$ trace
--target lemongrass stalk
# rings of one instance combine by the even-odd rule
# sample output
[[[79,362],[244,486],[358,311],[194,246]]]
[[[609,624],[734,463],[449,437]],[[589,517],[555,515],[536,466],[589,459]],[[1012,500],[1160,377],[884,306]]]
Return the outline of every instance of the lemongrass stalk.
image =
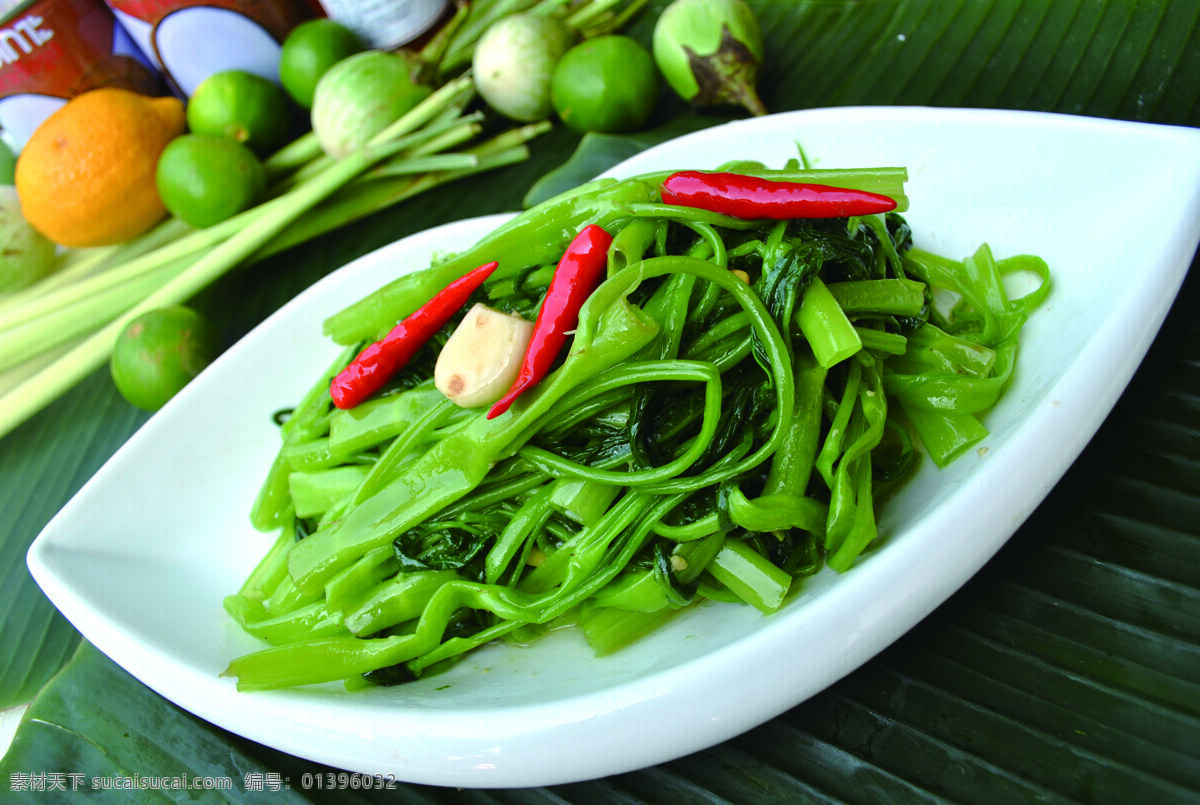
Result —
[[[454,38],[471,13],[473,4],[467,0],[456,0],[454,14],[420,50],[410,55],[410,73],[414,84],[435,85],[438,81],[440,66]]]
[[[427,135],[420,131],[438,127],[429,125],[437,121],[448,124],[456,117],[446,113],[451,109],[463,109],[475,93],[473,80],[470,75],[465,75],[444,84],[431,95],[403,116],[370,139],[368,145],[392,142],[403,136],[415,133],[420,139]],[[435,104],[427,103],[434,98],[439,98]]]
[[[61,251],[57,257],[59,265],[55,271],[36,285],[25,290],[31,297],[57,286],[102,269],[120,260],[125,253],[132,250],[147,251],[178,236],[177,233],[165,238],[158,238],[158,232],[172,219],[168,219],[152,228],[146,233],[123,243],[103,246],[72,248],[60,247]]]
[[[0,312],[0,332],[47,314],[59,308],[127,284],[146,273],[155,271],[164,265],[214,246],[236,233],[250,226],[278,200],[265,203],[205,229],[196,230],[148,253],[30,300],[19,308]]]
[[[73,272],[88,271],[95,267],[102,265],[110,259],[114,253],[119,251],[124,244],[103,246],[71,248],[60,247],[61,251],[57,258],[60,264],[58,271],[50,277],[45,278],[48,280],[58,276],[60,272]]]
[[[338,228],[439,186],[468,176],[528,159],[529,151],[522,145],[498,152],[478,154],[476,167],[453,172],[428,174],[415,177],[397,176],[354,182],[323,204],[312,210],[251,257],[250,261],[255,262],[291,248],[313,237]]]
[[[464,75],[444,84],[406,114],[369,140],[369,145],[392,141],[403,135],[409,134],[423,127],[442,116],[447,109],[459,104],[465,104],[474,94],[473,78],[469,75]]]
[[[448,45],[439,66],[439,75],[445,76],[456,72],[471,63],[476,45],[479,39],[491,24],[504,17],[529,10],[539,5],[538,0],[498,0],[493,3],[480,2],[474,3],[466,19]]]
[[[73,281],[90,271],[89,267],[77,261],[73,266],[59,266],[49,275],[41,279],[32,285],[0,295],[0,315],[7,310],[17,309],[34,299],[56,288]],[[67,255],[61,255],[57,259],[62,260]]]
[[[455,0],[455,14],[416,52],[416,57],[425,64],[436,65],[440,63],[450,45],[470,16],[475,7],[484,4],[479,0],[473,3],[468,0]]]
[[[348,155],[311,181],[264,207],[254,224],[239,231],[218,245],[146,298],[80,343],[58,360],[46,366],[0,398],[0,436],[6,434],[101,366],[108,358],[117,337],[130,321],[147,311],[183,302],[253,254],[300,217],[361,173],[396,150],[388,141],[412,131],[431,120],[469,86],[470,78],[466,75],[441,87],[365,146]]]
[[[29,304],[35,299],[85,278],[105,271],[112,267],[161,247],[179,238],[192,229],[176,218],[168,218],[143,235],[119,245],[69,250],[59,257],[61,264],[55,272],[35,285],[18,292],[0,298],[0,314]]]
[[[0,295],[0,312],[20,307],[40,296],[57,288],[75,281],[87,275],[108,260],[115,248],[111,246],[88,249],[71,249],[59,254],[55,258],[58,264],[51,273],[34,284],[7,294]]]
[[[403,142],[404,148],[415,148],[421,144],[428,141],[457,126],[464,126],[482,120],[482,114],[461,115],[461,110],[453,106],[448,110],[453,113],[431,122],[410,134],[404,135],[403,140],[397,137],[397,142]],[[331,156],[323,155],[289,176],[283,179],[272,189],[272,193],[279,193],[306,181],[326,169],[337,160]]]
[[[509,129],[500,133],[472,148],[466,150],[466,152],[481,155],[486,153],[499,151],[523,144],[549,131],[554,126],[549,120],[542,120]]]
[[[424,173],[467,169],[475,167],[479,161],[474,155],[453,153],[451,154],[435,154],[427,156],[407,158],[402,160],[392,162],[370,172],[372,177],[413,175]]]
[[[496,0],[492,2],[482,0],[472,4],[466,19],[452,39],[449,48],[453,50],[462,49],[477,41],[492,23],[503,17],[524,11],[538,4],[538,0]]]
[[[167,217],[144,234],[112,247],[105,247],[112,250],[101,259],[97,259],[92,265],[93,269],[98,272],[129,261],[134,258],[151,252],[170,244],[194,231],[194,227],[175,217]],[[101,258],[100,254],[95,258]]]
[[[482,125],[486,118],[485,114],[481,111],[465,113],[466,106],[472,99],[473,95],[464,95],[457,104],[449,108],[440,116],[412,135],[411,148],[391,160],[402,159],[405,154],[426,154],[444,150],[446,146],[440,144],[444,137],[455,131],[471,132],[462,136],[467,140],[482,130]]]
[[[625,0],[594,0],[573,11],[565,20],[566,24],[573,29],[578,31],[583,29],[596,19],[609,12],[613,7],[621,4]]]
[[[397,176],[371,181],[354,181],[325,202],[310,210],[293,225],[273,239],[249,258],[249,262],[256,262],[296,246],[312,238],[333,230],[411,197],[409,189],[418,181],[417,177]]]
[[[298,169],[324,154],[315,132],[309,131],[299,137],[283,147],[265,160],[263,166],[269,182],[291,171]]]
[[[540,16],[563,16],[563,11],[571,5],[571,0],[542,0],[529,10],[529,13]]]
[[[454,127],[392,159],[379,166],[381,168],[409,159],[437,154],[453,149],[470,141],[480,134],[482,130],[482,125],[478,123],[470,123],[465,125]]]
[[[417,178],[403,190],[403,199],[410,198],[435,187],[473,175],[529,159],[529,152],[523,143],[551,127],[549,121],[527,125],[507,131],[468,151],[477,158],[477,164],[471,168],[460,170],[426,174]]]
[[[84,337],[78,337],[36,354],[28,356],[19,364],[6,370],[0,371],[0,396],[4,395],[16,388],[29,377],[34,374],[42,367],[61,358],[81,342]]]
[[[413,147],[434,137],[446,130],[467,120],[482,120],[483,116],[480,112],[464,116],[462,113],[466,103],[465,97],[461,103],[450,104],[438,117],[425,124],[415,131],[404,136],[405,147]],[[281,177],[268,190],[270,196],[277,196],[309,180],[323,171],[336,162],[337,158],[323,152],[290,175]],[[397,158],[403,158],[402,152]]]
[[[594,19],[588,19],[579,24],[569,20],[568,24],[577,29],[582,37],[591,38],[615,32],[625,26],[633,16],[640,12],[647,4],[647,0],[635,0],[615,14],[610,8],[605,9],[601,15],[596,15]]]
[[[473,120],[447,130],[421,144],[414,146],[408,153],[412,156],[420,156],[443,152],[452,149],[473,139],[483,131],[483,126],[481,122]]]
[[[307,181],[319,174],[337,161],[334,157],[325,155],[310,163],[291,176],[287,177],[279,183],[273,192],[284,192]],[[443,127],[431,125],[423,128],[403,138],[405,148],[410,148],[439,134]],[[403,159],[405,155],[402,151],[396,158]]]
[[[475,168],[449,172],[442,175],[438,184],[443,184],[461,179],[465,177],[511,165],[528,160],[530,156],[530,150],[524,145],[517,145],[500,150],[483,152],[476,156],[477,162]]]
[[[646,4],[646,0],[635,0],[624,10],[614,14],[612,8],[625,0],[584,0],[580,7],[573,9],[571,0],[499,0],[494,3],[476,2],[459,29],[451,38],[439,65],[438,75],[452,75],[470,64],[479,40],[488,27],[503,17],[525,12],[540,15],[561,16],[568,12],[565,23],[582,35],[591,36],[616,30],[623,25]],[[604,20],[588,31],[582,27],[597,19]]]
[[[397,201],[408,199],[441,185],[483,172],[513,164],[529,159],[529,151],[524,145],[515,145],[503,149],[483,151],[477,154],[477,163],[475,167],[461,170],[425,174],[418,177],[397,196]]]
[[[280,195],[301,184],[325,170],[337,161],[335,157],[322,153],[321,154],[292,173],[279,177],[277,181],[268,188],[268,195],[273,196]]]
[[[23,362],[29,357],[102,327],[181,272],[190,264],[192,258],[186,257],[151,272],[139,276],[126,285],[109,289],[105,292],[56,309],[39,318],[28,321],[19,326],[0,332],[0,372]]]

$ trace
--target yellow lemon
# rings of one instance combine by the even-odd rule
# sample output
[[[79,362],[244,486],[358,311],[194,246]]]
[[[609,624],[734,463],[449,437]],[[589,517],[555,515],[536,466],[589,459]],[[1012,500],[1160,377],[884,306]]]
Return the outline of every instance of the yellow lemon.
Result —
[[[156,164],[165,145],[185,129],[184,105],[175,97],[153,98],[116,88],[102,88],[78,95],[39,125],[17,159],[15,182],[26,220],[54,242],[74,248],[122,243],[148,230],[166,214],[155,181]]]

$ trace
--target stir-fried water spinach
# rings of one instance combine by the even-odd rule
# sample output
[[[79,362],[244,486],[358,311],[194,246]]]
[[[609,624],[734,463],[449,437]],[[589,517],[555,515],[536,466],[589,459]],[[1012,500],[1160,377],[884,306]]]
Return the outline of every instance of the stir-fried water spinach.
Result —
[[[496,639],[521,639],[558,622],[576,623],[598,654],[611,652],[653,630],[674,612],[701,600],[745,603],[771,614],[823,564],[844,573],[876,538],[875,505],[905,477],[923,449],[940,467],[974,447],[987,433],[978,416],[996,403],[1014,367],[1020,326],[1050,290],[1048,268],[1035,256],[996,260],[986,246],[959,262],[913,247],[901,169],[817,171],[739,163],[726,169],[753,176],[867,190],[895,199],[896,211],[851,218],[752,220],[662,203],[660,174],[597,182],[530,209],[464,252],[405,276],[327,319],[324,332],[346,348],[281,424],[282,446],[250,515],[255,526],[280,536],[226,608],[247,632],[271,645],[229,665],[242,690],[346,680],[347,687],[407,681],[443,668],[468,651]],[[433,384],[436,356],[462,314],[455,317],[376,396],[346,411],[331,405],[329,381],[358,354],[455,278],[493,259],[500,264],[469,300],[534,320],[558,259],[577,232],[595,223],[612,233],[606,278],[584,303],[568,348],[550,373],[501,416],[455,406]],[[1035,278],[1033,291],[1011,299],[1004,279],[1015,272]]]

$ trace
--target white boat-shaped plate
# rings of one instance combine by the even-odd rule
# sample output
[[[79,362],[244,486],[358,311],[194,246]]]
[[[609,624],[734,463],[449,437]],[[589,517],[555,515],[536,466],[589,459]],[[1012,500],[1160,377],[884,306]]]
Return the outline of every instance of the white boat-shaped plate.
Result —
[[[337,351],[319,334],[322,318],[439,251],[461,248],[505,219],[501,215],[452,223],[399,241],[344,267],[296,298],[226,353],[127,442],[46,528],[29,551],[28,564],[45,593],[87,639],[155,691],[206,720],[271,747],[332,766],[420,783],[465,787],[537,786],[594,778],[656,764],[724,741],[789,709],[859,666],[903,634],[967,581],[1008,539],[1080,453],[1123,390],[1162,323],[1200,240],[1200,131],[1045,114],[917,108],[837,108],[782,114],[714,127],[650,149],[610,172],[620,177],[660,169],[711,168],[736,157],[781,166],[802,147],[816,167],[906,166],[916,244],[959,259],[987,241],[999,257],[1030,252],[1048,260],[1055,290],[1025,328],[1012,388],[985,420],[992,433],[982,447],[939,472],[930,460],[880,515],[881,544],[842,577],[827,571],[807,581],[781,612],[767,618],[746,605],[699,606],[627,650],[597,660],[574,630],[557,631],[528,647],[494,646],[476,653],[445,674],[411,684],[349,693],[337,685],[241,694],[221,673],[231,659],[260,647],[225,617],[221,597],[236,590],[272,539],[248,525],[250,503],[279,443],[270,414],[293,403]]]

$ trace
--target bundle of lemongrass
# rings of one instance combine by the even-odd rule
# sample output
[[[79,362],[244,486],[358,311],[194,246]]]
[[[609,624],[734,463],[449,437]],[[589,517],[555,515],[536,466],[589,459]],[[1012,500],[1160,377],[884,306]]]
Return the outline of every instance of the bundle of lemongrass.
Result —
[[[357,150],[336,160],[324,154],[311,132],[301,137],[264,162],[272,186],[268,201],[206,229],[194,229],[170,217],[144,235],[118,246],[67,252],[58,271],[31,287],[0,297],[0,437],[14,429],[107,362],[118,335],[132,319],[152,309],[183,303],[232,268],[254,262],[447,183],[529,158],[527,142],[550,128],[549,120],[514,126],[480,141],[486,111],[470,111],[478,105],[469,65],[475,43],[493,21],[520,12],[560,14],[583,38],[618,29],[644,0],[477,0],[459,3],[455,18],[415,56],[426,81],[438,85],[431,95]]]

